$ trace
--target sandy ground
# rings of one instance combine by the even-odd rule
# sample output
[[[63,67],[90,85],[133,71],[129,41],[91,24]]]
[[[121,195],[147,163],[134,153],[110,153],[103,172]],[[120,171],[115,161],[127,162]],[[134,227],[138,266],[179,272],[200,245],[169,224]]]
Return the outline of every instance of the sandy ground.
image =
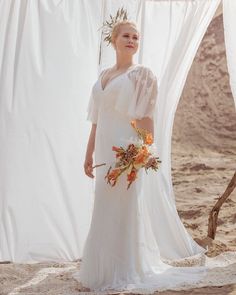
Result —
[[[226,63],[223,33],[222,16],[219,10],[203,40],[189,74],[176,114],[174,125],[172,147],[172,174],[178,212],[186,228],[196,241],[204,245],[204,240],[207,234],[208,217],[209,213],[217,199],[224,191],[235,170],[236,142],[236,115],[230,89]],[[80,285],[70,276],[77,266],[76,262],[62,263],[45,262],[34,264],[0,264],[0,295],[33,294],[63,295],[90,294],[82,291]],[[236,251],[236,190],[222,207],[219,216],[216,238],[210,247],[208,256],[214,256],[228,250]],[[221,294],[236,294],[236,284],[223,286],[199,288],[185,291],[167,291],[157,293],[166,295],[179,294]]]
[[[173,150],[173,179],[176,196],[177,209],[186,228],[196,241],[203,245],[207,232],[208,215],[212,207],[219,195],[223,192],[233,173],[234,169],[233,160],[235,160],[232,155],[225,155],[215,152],[185,154],[183,151],[178,149],[178,144]],[[76,262],[61,263],[45,262],[34,264],[8,264],[0,265],[0,295],[35,294],[60,295],[91,294],[91,293],[82,292],[81,286],[71,277],[71,273],[79,266]],[[216,238],[209,250],[208,256],[212,257],[225,251],[236,251],[236,190],[223,206],[220,212]],[[197,294],[201,295],[208,294],[220,295],[227,294],[236,294],[236,284],[231,285],[212,287],[206,287],[183,291],[172,291],[158,292],[158,294]],[[234,266],[235,279],[236,281],[236,263]]]

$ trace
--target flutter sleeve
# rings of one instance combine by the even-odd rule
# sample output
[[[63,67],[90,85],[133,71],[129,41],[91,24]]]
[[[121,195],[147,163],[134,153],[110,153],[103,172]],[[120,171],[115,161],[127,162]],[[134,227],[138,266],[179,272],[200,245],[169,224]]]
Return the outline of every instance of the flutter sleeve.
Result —
[[[155,109],[158,91],[157,86],[157,79],[153,72],[147,67],[142,66],[128,73],[128,78],[132,81],[134,86],[134,90],[132,95],[128,109],[129,115],[135,119],[141,119],[145,117],[153,118],[154,111]]]

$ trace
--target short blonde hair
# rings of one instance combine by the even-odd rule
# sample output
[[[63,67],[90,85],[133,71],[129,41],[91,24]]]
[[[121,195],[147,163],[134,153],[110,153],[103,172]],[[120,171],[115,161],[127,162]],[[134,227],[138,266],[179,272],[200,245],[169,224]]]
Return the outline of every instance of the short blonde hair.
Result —
[[[138,29],[137,28],[137,24],[133,21],[127,20],[123,20],[118,22],[113,26],[111,34],[111,42],[113,46],[115,41],[115,40],[119,33],[120,29],[121,26],[124,25],[128,24],[134,27],[137,31],[139,33]]]

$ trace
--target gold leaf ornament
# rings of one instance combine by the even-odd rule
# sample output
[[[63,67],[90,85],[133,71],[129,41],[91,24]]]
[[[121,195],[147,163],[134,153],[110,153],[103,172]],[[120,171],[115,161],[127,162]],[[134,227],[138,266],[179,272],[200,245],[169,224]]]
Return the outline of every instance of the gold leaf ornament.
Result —
[[[128,18],[127,10],[122,7],[118,9],[115,16],[113,17],[110,13],[110,20],[106,20],[103,24],[98,30],[102,29],[102,35],[106,37],[103,40],[108,43],[107,46],[111,43],[111,37],[113,28],[115,24],[124,20],[127,20]]]

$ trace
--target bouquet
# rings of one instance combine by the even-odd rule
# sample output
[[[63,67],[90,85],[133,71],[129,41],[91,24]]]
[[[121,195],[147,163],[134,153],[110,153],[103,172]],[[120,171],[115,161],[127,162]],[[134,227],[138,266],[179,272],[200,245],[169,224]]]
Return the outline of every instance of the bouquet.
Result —
[[[156,154],[156,148],[153,142],[153,138],[151,133],[144,129],[137,128],[136,121],[131,121],[131,125],[136,131],[138,135],[139,140],[134,141],[129,143],[126,148],[113,146],[112,149],[116,153],[115,157],[116,157],[115,167],[110,166],[105,177],[107,181],[111,186],[115,186],[120,175],[126,172],[127,176],[127,180],[128,184],[127,189],[129,189],[130,185],[134,182],[137,176],[139,169],[144,168],[146,173],[148,169],[152,169],[157,171],[161,162]]]

